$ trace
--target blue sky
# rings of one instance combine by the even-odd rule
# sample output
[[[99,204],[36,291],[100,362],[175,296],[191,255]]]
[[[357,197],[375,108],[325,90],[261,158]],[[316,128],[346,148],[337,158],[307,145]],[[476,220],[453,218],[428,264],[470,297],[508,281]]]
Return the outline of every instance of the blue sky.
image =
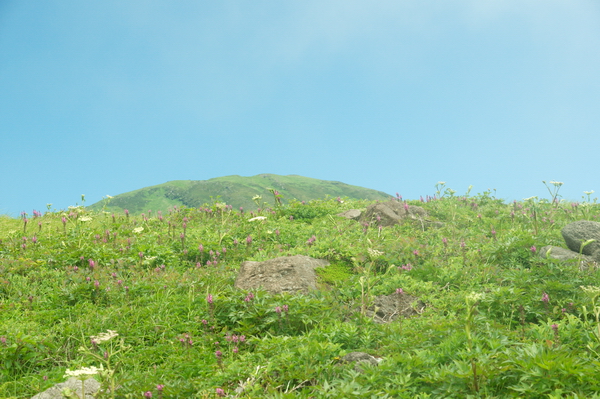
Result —
[[[572,0],[364,1],[155,1],[3,0],[0,9],[0,212],[15,216],[22,211],[43,210],[49,202],[58,210],[79,202],[83,193],[89,205],[101,198],[172,180],[203,180],[226,175],[293,174],[363,186],[413,199],[433,193],[438,180],[462,194],[473,184],[473,194],[496,188],[496,196],[509,200],[533,196],[550,197],[541,180],[565,182],[560,192],[567,199],[580,200],[586,190],[600,191],[597,162],[600,133],[600,2]]]

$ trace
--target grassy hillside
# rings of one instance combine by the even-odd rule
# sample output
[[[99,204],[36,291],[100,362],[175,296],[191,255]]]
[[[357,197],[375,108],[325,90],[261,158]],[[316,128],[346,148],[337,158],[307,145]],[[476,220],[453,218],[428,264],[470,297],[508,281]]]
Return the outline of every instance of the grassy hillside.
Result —
[[[217,199],[230,205],[237,209],[241,207],[247,210],[255,210],[264,203],[273,206],[274,202],[273,194],[268,189],[277,190],[282,196],[283,203],[287,203],[291,200],[306,201],[322,198],[327,196],[344,198],[373,200],[391,198],[388,194],[378,191],[350,185],[339,182],[314,179],[295,175],[283,176],[271,174],[263,174],[250,177],[228,176],[200,181],[173,181],[121,194],[89,206],[90,210],[122,211],[126,208],[130,213],[137,214],[150,210],[166,212],[169,208],[183,206],[194,208],[213,203]],[[260,200],[252,200],[256,196],[261,196]]]
[[[131,398],[215,398],[220,396],[243,398],[569,398],[598,397],[600,357],[600,273],[597,268],[543,259],[537,253],[544,244],[564,246],[560,230],[573,220],[598,220],[600,209],[595,203],[567,203],[532,199],[507,204],[487,192],[473,196],[431,198],[406,204],[422,206],[433,220],[443,222],[443,227],[423,230],[419,223],[379,228],[334,216],[351,208],[364,209],[369,201],[314,200],[306,204],[296,203],[251,214],[215,205],[209,208],[180,208],[160,215],[114,215],[78,208],[21,219],[0,218],[0,398],[25,398],[65,380],[64,371],[103,366],[104,372],[94,375],[107,389],[100,397]],[[320,272],[320,289],[306,295],[270,295],[263,291],[244,292],[233,287],[240,262],[300,254],[329,260],[331,265]],[[413,295],[426,305],[416,315],[379,325],[364,311],[380,295]],[[362,365],[363,372],[356,371],[353,364],[340,363],[341,356],[359,350],[381,358],[379,366]],[[119,335],[102,342],[97,336],[113,330]],[[265,220],[250,220],[259,213]]]

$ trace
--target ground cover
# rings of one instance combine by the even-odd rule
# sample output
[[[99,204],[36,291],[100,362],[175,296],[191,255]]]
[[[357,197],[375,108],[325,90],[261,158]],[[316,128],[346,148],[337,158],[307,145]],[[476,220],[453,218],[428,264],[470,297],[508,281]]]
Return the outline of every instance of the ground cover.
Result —
[[[563,245],[560,229],[574,220],[598,220],[600,208],[588,198],[578,203],[560,201],[556,190],[549,200],[534,198],[508,204],[488,192],[460,196],[438,184],[436,195],[406,203],[423,207],[442,227],[425,229],[412,223],[381,228],[334,216],[347,209],[364,209],[371,202],[333,199],[279,205],[275,198],[254,212],[242,212],[218,201],[200,208],[176,208],[162,214],[150,210],[141,215],[103,213],[79,207],[12,218],[0,218],[0,397],[29,397],[65,380],[65,372],[91,367],[103,368],[96,376],[106,390],[97,397],[138,398],[148,397],[173,398],[205,397],[338,398],[527,397],[560,398],[594,397],[600,388],[597,376],[600,364],[600,278],[598,268],[540,258],[538,249],[546,245]],[[320,271],[321,288],[307,295],[269,295],[264,291],[243,292],[232,287],[240,262],[298,254],[330,260],[331,266]],[[416,315],[377,324],[365,309],[380,295],[412,295],[426,305]],[[353,351],[363,351],[382,359],[377,366],[363,366],[361,371],[339,359]]]

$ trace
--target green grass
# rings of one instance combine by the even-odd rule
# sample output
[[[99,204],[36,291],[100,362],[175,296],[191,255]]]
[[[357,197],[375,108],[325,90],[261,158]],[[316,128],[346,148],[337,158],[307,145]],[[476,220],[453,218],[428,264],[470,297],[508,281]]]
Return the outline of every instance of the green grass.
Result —
[[[582,219],[597,220],[600,212],[596,203],[569,204],[538,200],[507,204],[487,192],[472,196],[438,198],[408,203],[424,207],[432,218],[445,224],[440,228],[423,230],[420,225],[410,223],[381,229],[334,216],[343,210],[367,208],[369,201],[324,199],[289,204],[250,215],[209,202],[199,208],[180,207],[160,215],[108,214],[78,207],[24,220],[0,217],[0,397],[28,397],[64,380],[65,370],[101,365],[113,373],[95,376],[107,387],[115,386],[114,398],[142,398],[147,391],[160,398],[157,385],[164,385],[162,398],[217,397],[217,387],[232,397],[263,398],[361,398],[508,397],[571,398],[598,397],[600,356],[597,291],[582,290],[580,286],[600,286],[599,271],[539,258],[533,250],[548,244],[563,245],[560,230],[569,222]],[[332,265],[320,271],[320,289],[307,295],[272,295],[254,290],[254,299],[232,287],[240,262],[299,254],[328,259]],[[363,301],[396,292],[397,287],[427,304],[421,315],[379,325],[358,312]],[[351,351],[363,351],[384,358],[378,367],[365,366],[362,374],[338,360]],[[108,330],[118,331],[119,337],[94,345],[90,338]],[[248,221],[258,214],[268,217],[263,221]],[[275,309],[286,305],[290,311],[278,314]]]

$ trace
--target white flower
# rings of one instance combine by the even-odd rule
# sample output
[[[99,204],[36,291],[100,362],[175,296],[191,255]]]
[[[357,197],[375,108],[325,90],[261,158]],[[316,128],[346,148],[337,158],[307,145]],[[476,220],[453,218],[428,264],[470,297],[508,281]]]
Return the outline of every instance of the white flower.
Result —
[[[258,216],[250,219],[247,220],[249,221],[264,220],[268,218],[264,216]]]
[[[550,184],[554,185],[555,187],[559,187],[563,185],[565,183],[561,182],[555,181],[550,181]]]
[[[367,250],[371,258],[375,258],[380,256],[384,254],[384,252],[370,248],[367,249]]]
[[[138,234],[142,232],[145,229],[142,227],[137,227],[132,230],[134,234],[135,233]]]
[[[533,200],[538,198],[537,196],[534,196],[530,197],[523,199],[523,201],[528,201]]]
[[[99,335],[90,337],[92,341],[94,341],[96,344],[108,341],[113,338],[119,335],[116,331],[111,330],[107,330],[107,332],[105,333],[100,333]]]
[[[484,294],[483,293],[479,293],[473,292],[466,296],[466,299],[468,303],[474,303],[484,298]]]
[[[63,378],[73,377],[80,378],[83,376],[90,375],[94,375],[104,370],[102,364],[99,369],[93,366],[89,367],[84,367],[78,370],[74,370],[72,371],[68,369],[66,370],[64,375]]]
[[[584,191],[584,194],[589,195],[593,194],[595,191],[593,190],[589,191]]]
[[[78,219],[83,222],[87,222],[92,220],[92,218],[88,216],[84,216]]]
[[[108,195],[106,195],[107,200],[108,199],[111,199],[115,197]]]
[[[259,195],[255,195],[252,199],[254,201],[262,199],[263,198]]]

